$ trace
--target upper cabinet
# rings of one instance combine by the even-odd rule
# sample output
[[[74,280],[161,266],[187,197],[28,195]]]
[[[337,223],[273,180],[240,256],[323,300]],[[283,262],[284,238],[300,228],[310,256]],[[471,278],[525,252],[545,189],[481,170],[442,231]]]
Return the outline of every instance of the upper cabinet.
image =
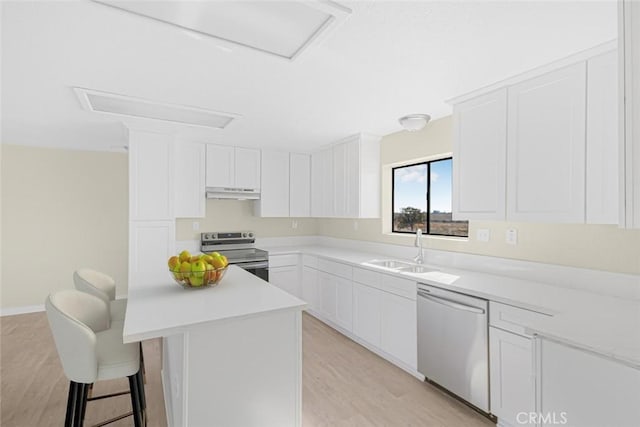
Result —
[[[360,134],[344,140],[330,148],[312,154],[312,178],[311,182],[312,190],[311,209],[313,217],[376,218],[380,216],[380,138],[370,135]]]
[[[205,217],[205,148],[204,144],[184,141],[176,141],[174,145],[173,161],[174,163],[174,214],[176,218],[194,218]]]
[[[260,189],[260,150],[227,146],[221,146],[208,144],[206,147],[206,187],[224,187],[248,189]]]
[[[582,62],[514,85],[508,89],[507,216],[510,220],[521,221],[572,222],[584,222],[585,178],[586,64]]]
[[[617,141],[618,113],[617,70],[615,45],[610,43],[493,86],[487,91],[454,100],[454,171],[453,206],[455,219],[472,219],[570,223],[617,223],[618,201],[618,156]]]
[[[263,150],[261,161],[261,197],[256,203],[256,215],[262,217],[310,217],[310,202],[311,160],[309,154],[292,153],[281,151]]]
[[[505,188],[507,121],[507,89],[501,89],[454,106],[454,124],[453,189],[453,205],[454,219],[505,219]]]

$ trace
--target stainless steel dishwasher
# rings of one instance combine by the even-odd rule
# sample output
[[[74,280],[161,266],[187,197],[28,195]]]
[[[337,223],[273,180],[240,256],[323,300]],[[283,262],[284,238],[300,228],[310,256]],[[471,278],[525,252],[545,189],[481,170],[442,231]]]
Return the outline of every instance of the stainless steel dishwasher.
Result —
[[[489,414],[488,337],[488,301],[462,294],[419,283],[417,291],[418,371],[434,382],[485,412]]]

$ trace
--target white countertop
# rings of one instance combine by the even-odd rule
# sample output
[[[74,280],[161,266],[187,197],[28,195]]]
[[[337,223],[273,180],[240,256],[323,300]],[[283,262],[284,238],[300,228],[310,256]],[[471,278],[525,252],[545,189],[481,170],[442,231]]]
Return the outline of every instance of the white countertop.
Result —
[[[406,278],[490,300],[551,315],[521,326],[526,327],[531,333],[603,355],[640,369],[640,301],[598,294],[590,292],[562,287],[540,282],[441,266],[433,265],[436,271],[429,273],[400,273],[368,265],[367,261],[374,259],[397,258],[378,253],[361,252],[348,249],[319,246],[268,247],[270,255],[293,253],[303,253],[353,265],[358,267]]]
[[[259,315],[283,310],[301,310],[306,307],[306,303],[236,266],[230,265],[220,283],[214,287],[198,289],[184,289],[172,280],[167,271],[167,280],[150,286],[129,285],[127,308],[123,336],[125,342],[132,342],[180,333],[195,325]]]

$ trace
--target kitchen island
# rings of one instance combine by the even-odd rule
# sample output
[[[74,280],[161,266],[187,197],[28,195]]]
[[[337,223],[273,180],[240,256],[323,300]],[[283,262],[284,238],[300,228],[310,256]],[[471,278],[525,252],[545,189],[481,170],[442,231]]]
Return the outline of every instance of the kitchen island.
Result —
[[[306,306],[305,302],[273,286],[236,266],[230,266],[219,286],[202,289],[184,289],[171,281],[168,273],[166,282],[142,285],[130,284],[123,337],[126,343],[155,338],[162,338],[162,377],[168,426],[301,426],[301,397],[302,361],[301,312]]]

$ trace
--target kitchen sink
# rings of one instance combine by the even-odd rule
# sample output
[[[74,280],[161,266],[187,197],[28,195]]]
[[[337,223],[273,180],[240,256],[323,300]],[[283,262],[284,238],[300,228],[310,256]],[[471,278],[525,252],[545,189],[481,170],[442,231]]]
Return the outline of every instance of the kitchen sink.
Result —
[[[368,264],[379,267],[391,269],[399,269],[411,267],[414,265],[408,262],[399,260],[388,259],[386,260],[375,260],[367,261],[367,265]]]
[[[408,266],[402,267],[399,269],[401,272],[414,273],[425,273],[429,272],[436,271],[436,269],[426,266],[422,265],[410,265]]]

